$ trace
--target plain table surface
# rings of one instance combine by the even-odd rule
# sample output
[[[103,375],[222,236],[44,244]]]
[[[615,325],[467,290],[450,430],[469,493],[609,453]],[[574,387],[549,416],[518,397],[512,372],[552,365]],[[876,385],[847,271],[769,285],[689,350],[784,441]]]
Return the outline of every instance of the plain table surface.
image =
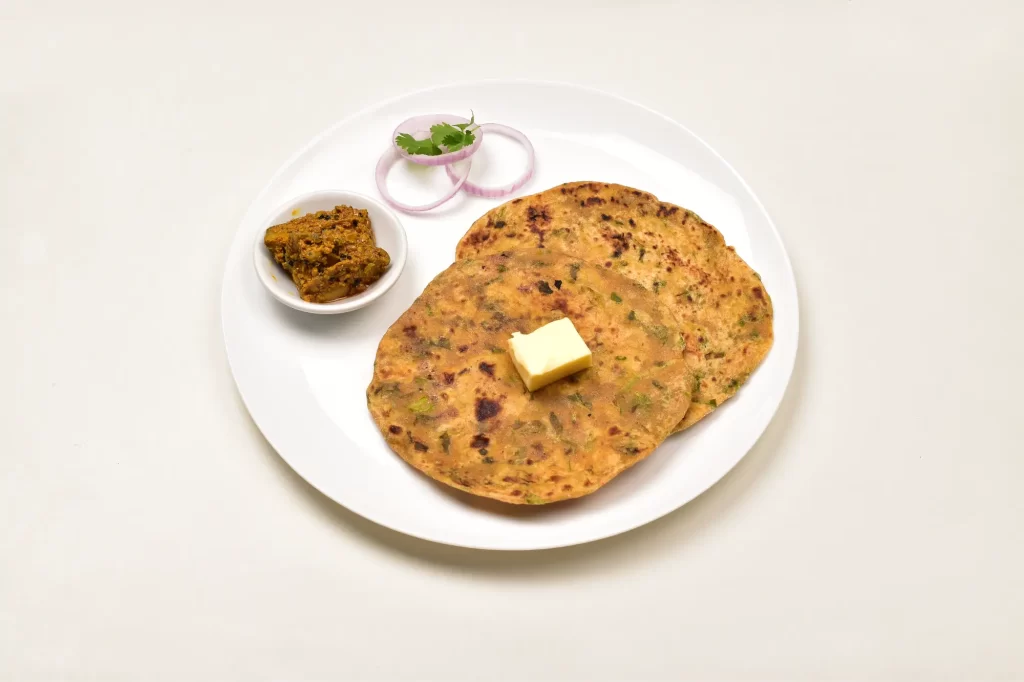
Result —
[[[7,2],[0,3],[0,513],[0,679],[322,679],[389,680],[931,679],[1024,677],[1024,399],[1024,294],[1020,274],[1024,266],[1024,8],[1020,2],[919,0],[627,1],[521,0],[517,3],[327,2]],[[800,351],[788,393],[773,423],[739,466],[704,496],[658,522],[604,542],[536,553],[489,553],[432,545],[377,527],[324,498],[294,474],[261,438],[234,389],[221,339],[219,297],[226,252],[246,207],[281,163],[321,129],[372,102],[425,86],[488,77],[551,79],[593,86],[639,101],[684,123],[724,155],[756,190],[779,228],[794,264],[801,300]]]

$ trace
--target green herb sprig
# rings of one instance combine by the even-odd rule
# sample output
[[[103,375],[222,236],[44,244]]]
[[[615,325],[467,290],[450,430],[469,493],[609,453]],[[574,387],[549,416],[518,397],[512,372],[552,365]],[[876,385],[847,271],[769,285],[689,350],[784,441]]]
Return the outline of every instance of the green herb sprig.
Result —
[[[457,151],[473,144],[476,138],[473,132],[480,128],[475,123],[475,114],[471,113],[471,120],[467,123],[458,124],[440,123],[430,127],[430,137],[418,141],[410,133],[400,133],[395,140],[397,145],[411,155],[421,155],[436,156]]]

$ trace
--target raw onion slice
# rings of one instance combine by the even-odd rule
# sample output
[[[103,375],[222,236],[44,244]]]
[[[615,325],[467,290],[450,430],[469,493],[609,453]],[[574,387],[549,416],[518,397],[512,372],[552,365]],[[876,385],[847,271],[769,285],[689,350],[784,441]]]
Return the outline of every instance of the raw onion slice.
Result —
[[[415,206],[399,202],[392,196],[387,188],[387,176],[389,171],[394,164],[403,158],[403,155],[399,154],[395,146],[390,146],[380,158],[376,167],[376,181],[377,187],[384,200],[392,206],[405,212],[416,213],[430,210],[443,204],[455,196],[464,185],[468,177],[469,167],[467,167],[465,175],[460,179],[455,175],[456,182],[452,189],[436,201],[426,204]],[[439,157],[427,157],[431,158],[441,158]]]
[[[462,187],[468,194],[488,198],[498,198],[508,196],[524,186],[532,178],[535,168],[535,152],[532,144],[524,134],[517,130],[504,125],[492,123],[481,124],[479,131],[492,133],[509,137],[517,141],[527,150],[527,164],[524,173],[513,182],[499,187],[484,187],[468,181],[469,167],[461,178],[452,167],[450,161],[446,167],[446,172],[456,187]],[[435,159],[442,157],[426,157]],[[483,136],[479,135],[477,141]]]
[[[432,114],[413,117],[401,123],[392,134],[392,144],[397,153],[403,158],[418,165],[433,166],[448,165],[469,158],[478,150],[483,138],[481,126],[473,128],[474,142],[470,145],[456,151],[434,156],[419,154],[411,154],[397,145],[396,139],[400,133],[408,133],[418,140],[430,138],[430,128],[435,125],[443,123],[455,124],[469,124],[469,120],[459,116],[438,114]]]

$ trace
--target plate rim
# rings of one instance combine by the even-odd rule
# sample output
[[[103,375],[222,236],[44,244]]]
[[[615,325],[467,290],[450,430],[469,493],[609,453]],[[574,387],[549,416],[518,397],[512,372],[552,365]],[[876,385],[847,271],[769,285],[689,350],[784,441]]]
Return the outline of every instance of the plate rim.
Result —
[[[224,273],[221,279],[220,311],[222,344],[237,395],[241,398],[251,421],[276,454],[288,467],[321,495],[350,512],[391,531],[433,543],[486,551],[536,551],[581,545],[617,536],[661,519],[694,501],[720,482],[742,461],[761,438],[775,417],[790,388],[800,339],[800,316],[799,291],[788,250],[780,232],[760,198],[743,177],[715,148],[685,125],[665,114],[632,99],[600,88],[563,81],[525,78],[488,78],[448,82],[403,92],[371,103],[340,119],[321,131],[279,165],[277,169],[251,201],[239,221],[223,262]],[[325,492],[285,457],[253,416],[249,403],[239,385],[238,377],[229,352],[225,316],[225,299],[232,255],[238,238],[237,233],[251,218],[256,206],[283,174],[300,158],[344,125],[373,111],[406,98],[442,90],[495,84],[508,84],[564,88],[613,99],[651,114],[684,131],[715,157],[738,181],[764,217],[780,247],[785,266],[785,278],[793,292],[793,327],[795,331],[791,353],[784,357],[785,381],[780,397],[757,436],[721,474],[688,499],[669,508],[656,510],[655,514],[638,522],[629,522],[609,532],[598,531],[578,539],[548,542],[524,547],[476,544],[450,540],[400,528],[364,512],[355,510]]]

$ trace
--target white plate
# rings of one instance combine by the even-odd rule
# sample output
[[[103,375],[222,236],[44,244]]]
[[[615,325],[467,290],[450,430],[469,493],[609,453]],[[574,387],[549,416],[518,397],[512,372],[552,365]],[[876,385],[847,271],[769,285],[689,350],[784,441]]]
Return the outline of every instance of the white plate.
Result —
[[[227,262],[222,295],[223,328],[228,358],[242,397],[259,429],[287,463],[317,489],[352,511],[389,528],[432,541],[469,547],[510,550],[538,549],[584,543],[633,529],[680,507],[719,480],[742,458],[767,426],[783,396],[794,363],[798,336],[798,307],[794,276],[782,242],[764,208],[737,173],[699,138],[660,114],[607,94],[560,84],[524,82],[486,82],[442,87],[403,96],[354,115],[319,136],[282,167],[250,207],[238,231]],[[530,194],[573,179],[613,182],[640,188],[694,211],[716,227],[761,276],[775,309],[775,344],[765,361],[733,399],[694,427],[667,440],[654,454],[587,498],[543,507],[520,507],[494,503],[437,484],[408,466],[385,445],[365,406],[365,388],[370,381],[376,346],[389,325],[412,303],[427,283],[453,260],[456,243],[474,219],[499,202],[461,195],[422,217],[403,215],[409,242],[408,265],[396,285],[372,306],[342,316],[314,316],[283,307],[261,286],[253,269],[251,246],[269,211],[293,197],[318,189],[338,187],[377,197],[373,169],[396,124],[413,115],[438,112],[464,115],[472,109],[480,121],[500,122],[523,130],[535,145],[538,161],[536,176],[519,194]],[[510,144],[489,141],[474,158],[474,180],[501,184],[515,177],[520,156]],[[397,199],[413,202],[429,198],[423,184],[439,191],[448,181],[443,171],[402,168],[393,170],[389,184]]]

